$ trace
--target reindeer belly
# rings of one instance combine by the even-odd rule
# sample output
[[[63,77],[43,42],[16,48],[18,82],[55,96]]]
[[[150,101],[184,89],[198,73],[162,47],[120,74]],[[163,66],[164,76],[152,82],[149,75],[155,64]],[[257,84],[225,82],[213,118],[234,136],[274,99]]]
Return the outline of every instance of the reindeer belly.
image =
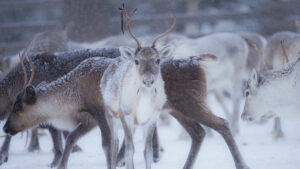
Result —
[[[71,131],[75,129],[77,125],[75,121],[71,118],[66,117],[62,117],[60,118],[54,119],[50,121],[50,125],[51,123],[54,127],[62,130]]]

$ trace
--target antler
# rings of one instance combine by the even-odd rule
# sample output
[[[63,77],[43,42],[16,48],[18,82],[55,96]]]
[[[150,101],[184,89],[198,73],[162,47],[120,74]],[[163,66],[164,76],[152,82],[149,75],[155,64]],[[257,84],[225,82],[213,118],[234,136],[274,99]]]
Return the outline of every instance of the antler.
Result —
[[[152,48],[155,48],[155,45],[158,39],[159,39],[171,32],[174,28],[176,24],[176,16],[173,12],[174,18],[174,20],[172,26],[165,32],[157,36],[154,40],[152,46]]]
[[[19,53],[19,57],[20,61],[24,74],[24,84],[22,90],[23,92],[25,90],[27,82],[27,72],[25,66],[23,62],[23,56],[25,52],[24,50],[21,56]]]
[[[136,8],[131,12],[129,16],[128,16],[127,12],[125,8],[122,9],[126,17],[126,26],[128,31],[131,36],[136,42],[138,46],[137,48],[139,49],[137,50],[141,49],[141,45],[137,38],[134,36],[130,29],[130,22],[133,16],[137,10],[137,8]]]
[[[285,39],[281,40],[281,45],[284,57],[285,57],[286,63],[290,62],[289,61],[288,57],[286,52],[284,43]]]
[[[260,73],[263,69],[263,61],[264,63],[262,52],[257,48],[256,44],[253,44],[252,41],[251,43],[249,39],[245,38],[245,40],[250,47],[254,49],[256,53],[260,56],[260,64],[259,71]]]
[[[29,84],[30,85],[32,83],[35,72],[34,71],[34,66],[31,58],[29,56],[28,58],[27,52],[29,44],[30,46],[31,40],[24,49],[21,56],[19,53],[19,57],[20,61],[24,74],[24,85],[22,89],[22,91],[24,91],[26,87],[27,84]],[[31,69],[31,75],[29,80],[28,83],[27,82],[27,73],[23,60],[24,53],[25,55],[26,53],[26,57],[29,62]]]
[[[31,69],[31,75],[29,80],[28,85],[32,85],[31,84],[33,80],[34,74],[35,74],[34,67],[31,57],[28,57],[27,55],[27,60],[29,61]]]

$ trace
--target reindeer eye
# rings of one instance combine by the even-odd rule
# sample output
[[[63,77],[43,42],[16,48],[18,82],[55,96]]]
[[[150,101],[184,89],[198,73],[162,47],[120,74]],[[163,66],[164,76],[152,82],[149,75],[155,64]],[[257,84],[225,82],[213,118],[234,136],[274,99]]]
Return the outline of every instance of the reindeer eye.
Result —
[[[156,62],[158,65],[160,63],[160,59],[157,59]]]
[[[138,65],[139,63],[139,61],[137,60],[135,60],[135,64]]]

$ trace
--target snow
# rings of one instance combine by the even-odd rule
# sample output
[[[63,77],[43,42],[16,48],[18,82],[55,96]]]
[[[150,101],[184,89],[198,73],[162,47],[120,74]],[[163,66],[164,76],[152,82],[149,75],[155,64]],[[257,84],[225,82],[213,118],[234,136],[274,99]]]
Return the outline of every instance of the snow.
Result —
[[[235,138],[245,161],[251,169],[298,169],[300,164],[299,156],[300,152],[300,135],[299,131],[300,123],[300,114],[290,112],[286,112],[282,117],[282,124],[285,135],[284,139],[276,141],[273,140],[271,133],[273,126],[273,120],[263,125],[254,124],[250,125],[240,120],[241,128],[241,134]],[[40,137],[40,144],[41,148],[40,152],[28,153],[25,145],[26,135],[17,134],[12,140],[9,159],[8,163],[3,164],[0,168],[11,169],[29,168],[32,169],[49,169],[48,165],[51,161],[53,157],[52,148],[52,142],[49,134]],[[161,143],[165,150],[160,162],[152,165],[152,169],[179,169],[183,167],[189,151],[191,142],[179,139],[181,128],[174,119],[170,126],[159,126],[159,132]],[[213,169],[235,169],[234,163],[230,153],[224,141],[219,134],[214,132],[212,137],[206,137],[204,140],[196,161],[194,168]],[[78,144],[83,148],[83,152],[71,154],[68,165],[68,169],[80,169],[84,168],[95,169],[106,168],[106,163],[104,154],[101,147],[100,129],[96,128],[79,140]],[[144,167],[142,134],[142,130],[137,130],[135,137],[135,167],[139,169]],[[216,103],[215,98],[211,96],[208,98],[209,104],[218,115],[223,116],[221,109]],[[5,140],[1,136],[0,140],[1,144]],[[122,133],[120,129],[119,135],[122,137]],[[1,130],[0,135],[5,135]],[[46,132],[45,130],[39,132]]]

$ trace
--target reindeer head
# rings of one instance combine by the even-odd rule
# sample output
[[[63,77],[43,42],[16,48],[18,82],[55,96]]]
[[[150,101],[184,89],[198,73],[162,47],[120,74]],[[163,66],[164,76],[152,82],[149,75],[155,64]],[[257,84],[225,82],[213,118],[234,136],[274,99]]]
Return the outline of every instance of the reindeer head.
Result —
[[[267,79],[261,72],[263,72],[263,59],[261,59],[260,68],[259,74],[254,68],[252,71],[250,78],[247,83],[247,86],[245,92],[246,99],[243,112],[241,116],[243,120],[248,121],[252,121],[265,120],[275,116],[275,114],[273,110],[274,108],[270,102],[272,102],[272,96],[277,93],[275,93],[266,88],[270,84],[266,83]],[[289,62],[288,57],[285,50],[284,44],[284,40],[282,40],[281,43],[283,54],[284,57],[286,62]],[[257,48],[256,45],[252,44],[248,41],[247,40],[248,45],[255,49],[255,51],[259,54],[261,58],[263,57],[261,53]],[[279,84],[273,83],[273,85],[277,85]]]
[[[136,11],[137,9],[131,12],[129,16],[127,14],[125,9],[123,9],[123,13],[124,12],[127,19],[126,18],[126,23],[127,29],[129,33],[136,42],[137,44],[137,49],[133,49],[128,47],[120,47],[119,49],[122,57],[124,57],[129,60],[133,62],[136,68],[138,74],[140,78],[141,82],[146,88],[150,88],[155,82],[160,73],[160,65],[163,61],[171,56],[173,52],[174,48],[173,46],[169,45],[164,47],[160,50],[158,51],[155,46],[157,40],[164,36],[170,32],[174,29],[176,22],[176,18],[174,14],[174,22],[173,24],[167,31],[160,35],[155,38],[151,47],[141,47],[141,46],[138,40],[132,33],[130,29],[130,22],[132,17]]]
[[[265,88],[267,84],[264,83],[264,77],[258,73],[254,68],[251,75],[251,76],[247,83],[247,86],[245,91],[246,101],[245,103],[243,112],[241,117],[244,121],[248,121],[248,122],[264,120],[268,119],[275,116],[275,115],[272,110],[272,106],[269,106],[268,100],[265,95],[268,90]]]
[[[31,58],[28,59],[32,70],[31,76],[29,81],[27,84],[27,74],[23,61],[23,56],[19,55],[21,64],[24,72],[24,85],[22,90],[17,96],[13,105],[12,111],[9,116],[7,121],[3,128],[4,131],[9,134],[14,135],[19,132],[26,129],[30,128],[34,126],[37,120],[37,116],[34,116],[31,111],[30,108],[32,106],[36,103],[37,97],[36,99],[36,94],[35,87],[31,85],[34,75],[34,69],[33,64]]]

